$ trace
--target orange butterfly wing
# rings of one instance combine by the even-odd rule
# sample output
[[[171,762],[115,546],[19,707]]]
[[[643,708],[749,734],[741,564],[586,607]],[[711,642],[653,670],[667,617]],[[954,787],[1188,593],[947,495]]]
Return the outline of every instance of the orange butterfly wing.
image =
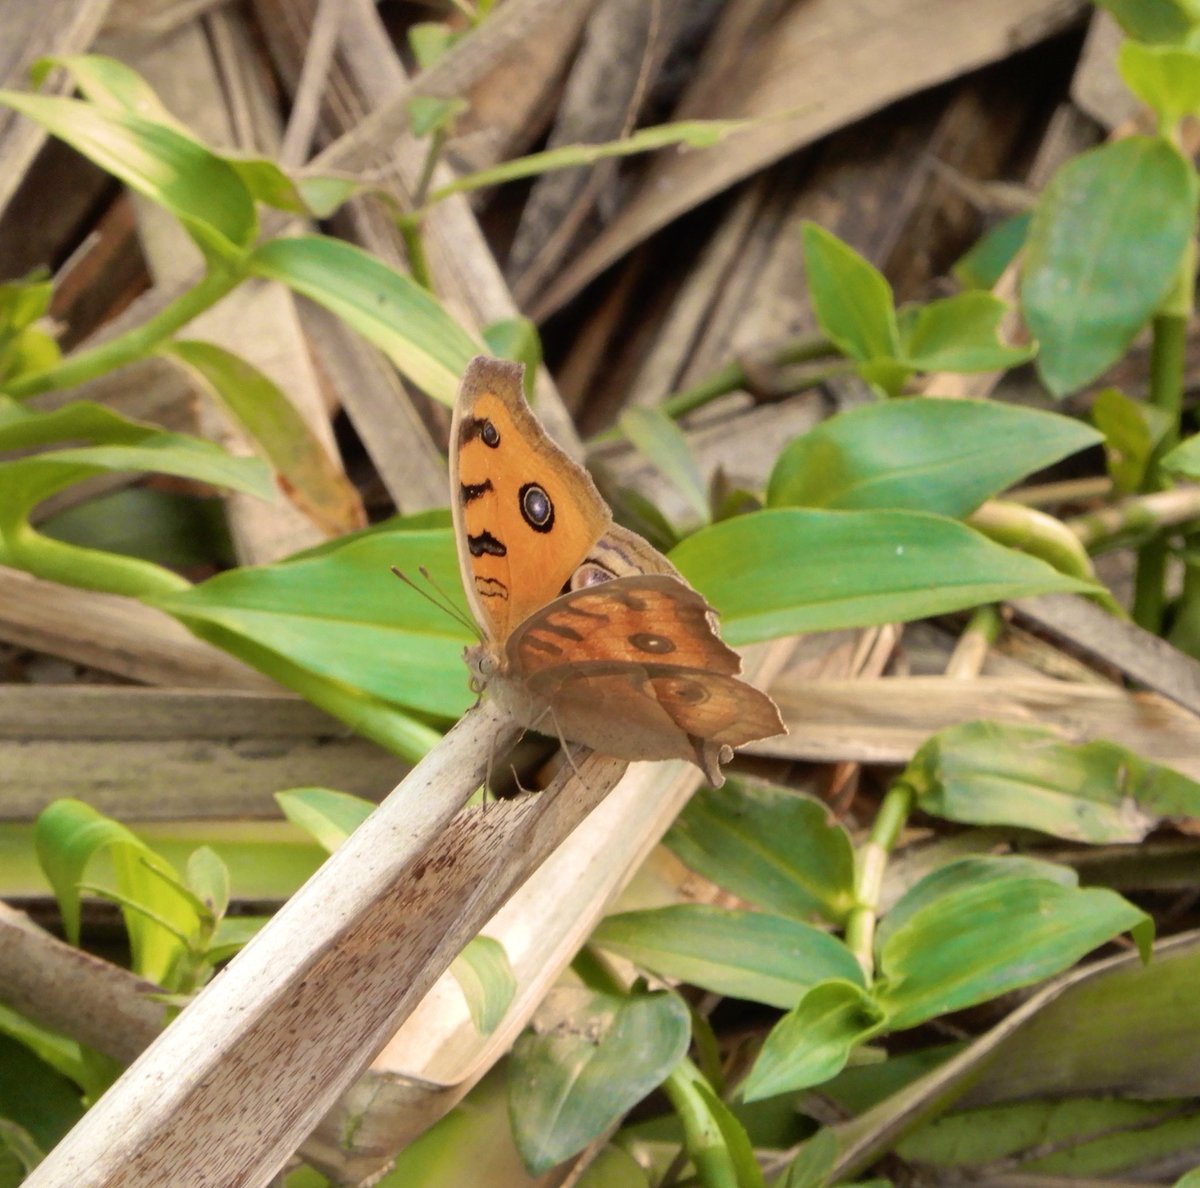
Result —
[[[463,584],[471,607],[493,648],[498,650],[519,624],[558,596],[574,572],[611,523],[611,514],[587,473],[552,442],[530,410],[522,393],[522,365],[480,356],[472,360],[463,377],[452,418],[450,460],[452,513]]]
[[[507,671],[500,679],[520,689],[526,697],[526,714],[545,716],[537,727],[623,759],[681,758],[698,763],[717,786],[723,749],[782,733],[785,729],[773,700],[736,677],[741,668],[741,658],[715,635],[705,599],[681,581],[661,574],[614,579],[558,598],[516,629],[507,646]]]

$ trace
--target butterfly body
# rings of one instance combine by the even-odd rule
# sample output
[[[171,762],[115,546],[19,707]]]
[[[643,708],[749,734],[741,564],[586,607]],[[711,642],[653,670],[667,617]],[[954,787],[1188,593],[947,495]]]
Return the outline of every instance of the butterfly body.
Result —
[[[474,687],[499,702],[519,723],[625,760],[681,758],[697,763],[714,784],[722,783],[719,763],[731,757],[733,747],[784,731],[772,700],[736,678],[742,662],[716,635],[714,612],[662,555],[639,536],[617,525],[588,475],[550,440],[524,401],[521,366],[480,356],[469,365],[456,402],[451,433],[451,496],[457,547],[466,595],[485,638],[466,653]]]

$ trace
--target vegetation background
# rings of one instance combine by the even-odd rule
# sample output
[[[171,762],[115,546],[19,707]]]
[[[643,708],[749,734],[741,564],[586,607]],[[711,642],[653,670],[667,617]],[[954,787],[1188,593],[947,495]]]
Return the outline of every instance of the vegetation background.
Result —
[[[1195,294],[1200,15],[1194,0],[902,0],[867,6],[824,0],[458,0],[434,6],[363,0],[0,0],[0,1184],[767,1185],[869,1182],[1025,1185],[1193,1183],[1200,1152],[1196,817],[1200,817],[1200,578]],[[469,715],[462,627],[390,577],[424,567],[459,606],[443,455],[457,375],[481,351],[525,360],[531,396],[548,431],[592,468],[619,519],[651,538],[721,613],[724,634],[779,703],[790,734],[748,749],[719,791],[681,765],[562,759],[532,738],[501,764],[515,731],[487,704]],[[459,811],[490,767],[511,767],[525,795]]]

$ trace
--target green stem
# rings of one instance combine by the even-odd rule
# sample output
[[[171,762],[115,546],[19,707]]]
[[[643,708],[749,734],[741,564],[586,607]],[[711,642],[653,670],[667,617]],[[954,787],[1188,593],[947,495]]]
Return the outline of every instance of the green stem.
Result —
[[[880,807],[867,842],[860,853],[856,873],[855,905],[848,915],[845,932],[845,941],[863,969],[869,983],[874,975],[874,938],[887,859],[915,805],[915,791],[906,783],[898,782],[889,789]]]
[[[1194,249],[1189,249],[1181,263],[1176,282],[1152,324],[1149,403],[1167,413],[1168,427],[1147,468],[1145,491],[1160,490],[1166,485],[1158,467],[1158,460],[1178,442],[1182,401],[1187,325],[1191,307],[1196,267]],[[1161,632],[1165,599],[1165,579],[1168,550],[1167,539],[1161,535],[1142,547],[1138,555],[1132,611],[1134,622],[1157,635]]]
[[[834,354],[836,350],[828,339],[819,336],[796,339],[759,360],[735,359],[698,383],[671,396],[662,405],[664,411],[674,420],[724,395],[743,389],[756,390],[759,373],[781,367],[810,361]],[[818,376],[804,376],[804,387],[810,387],[821,382],[827,373]],[[780,395],[793,393],[780,390]],[[772,384],[772,392],[777,390]]]
[[[96,347],[73,354],[49,370],[15,379],[7,387],[8,394],[21,400],[43,392],[66,389],[148,356],[165,340],[236,287],[245,278],[243,271],[215,270],[210,272],[193,288],[185,292],[141,325]]]
[[[188,581],[170,570],[142,559],[66,543],[40,534],[26,523],[0,536],[0,562],[22,570],[36,577],[80,588],[138,598],[173,594],[191,589]]]
[[[706,1188],[739,1188],[736,1164],[725,1138],[698,1086],[706,1083],[698,1068],[686,1057],[676,1067],[663,1083],[662,1088],[671,1102],[684,1130],[685,1147],[696,1171],[700,1183]]]
[[[433,292],[432,277],[425,249],[420,215],[402,215],[397,220],[397,225],[403,239],[412,279],[428,291]]]

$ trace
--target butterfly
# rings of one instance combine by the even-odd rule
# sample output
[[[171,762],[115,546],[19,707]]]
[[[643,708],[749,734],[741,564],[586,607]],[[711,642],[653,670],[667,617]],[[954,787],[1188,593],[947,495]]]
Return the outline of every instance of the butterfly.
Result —
[[[522,365],[480,355],[466,368],[454,407],[450,443],[451,500],[455,539],[465,593],[483,639],[465,652],[474,690],[492,697],[523,726],[581,744],[603,754],[629,760],[685,759],[696,764],[715,787],[724,783],[719,763],[730,761],[733,747],[786,732],[771,698],[738,679],[742,659],[717,636],[715,613],[663,555],[638,535],[618,525],[587,472],[551,441],[524,399]]]

